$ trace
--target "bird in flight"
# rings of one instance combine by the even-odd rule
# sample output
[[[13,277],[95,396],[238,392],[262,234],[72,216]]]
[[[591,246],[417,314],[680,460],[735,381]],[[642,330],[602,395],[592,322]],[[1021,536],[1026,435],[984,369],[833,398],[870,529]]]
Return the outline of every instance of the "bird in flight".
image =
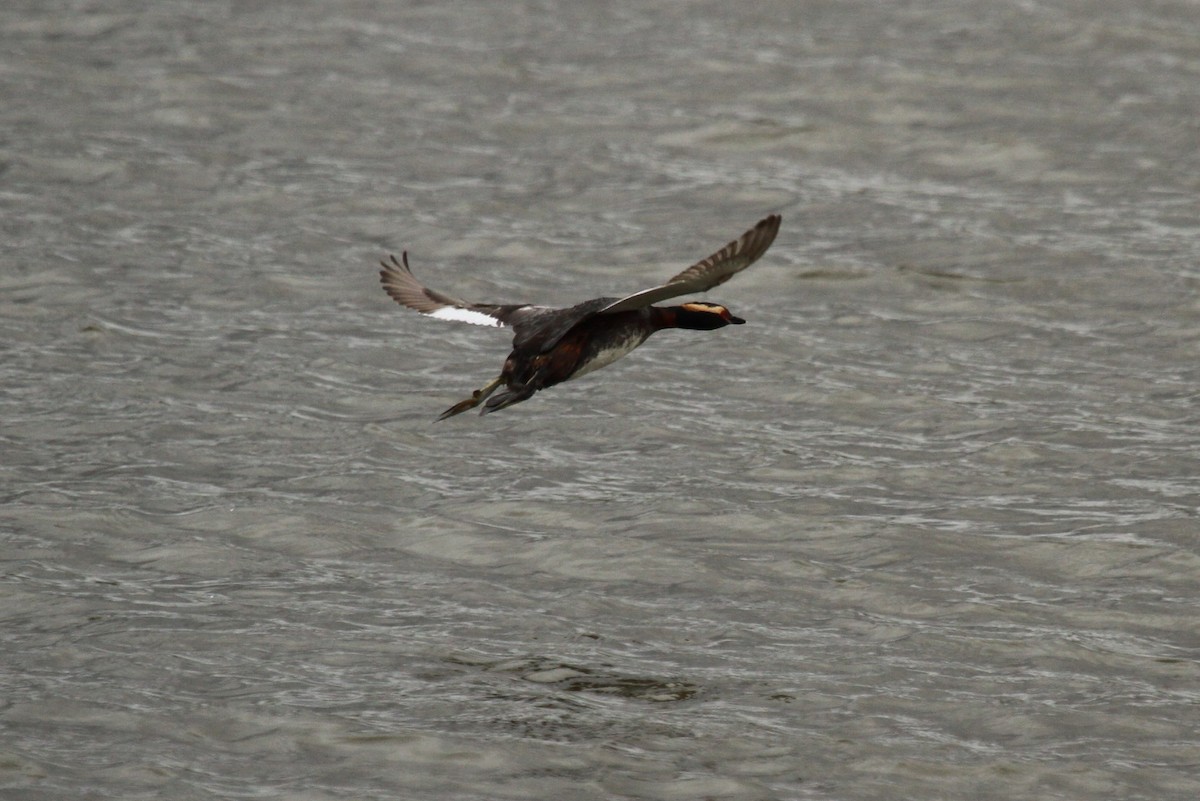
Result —
[[[725,282],[760,258],[774,241],[782,219],[778,214],[767,216],[740,237],[660,285],[622,297],[600,297],[564,309],[536,305],[472,303],[421,285],[410,270],[406,250],[399,261],[394,255],[382,262],[381,281],[385,292],[397,302],[430,317],[496,327],[509,326],[514,330],[513,346],[500,375],[439,415],[441,421],[484,403],[483,415],[526,400],[538,391],[607,366],[642,344],[652,333],[669,328],[711,330],[745,322],[720,304],[694,300],[675,306],[656,306],[652,304],[676,297],[704,292]]]

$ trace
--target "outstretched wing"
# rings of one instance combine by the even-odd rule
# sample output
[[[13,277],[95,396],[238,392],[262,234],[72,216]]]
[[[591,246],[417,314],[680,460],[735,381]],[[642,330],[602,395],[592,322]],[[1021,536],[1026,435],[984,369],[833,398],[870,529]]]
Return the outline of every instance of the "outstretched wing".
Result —
[[[760,258],[774,241],[779,229],[781,218],[778,214],[766,217],[744,234],[704,260],[700,261],[678,274],[662,285],[641,291],[615,301],[599,310],[599,314],[609,314],[643,308],[663,300],[683,295],[704,292],[725,282]]]
[[[387,294],[399,303],[428,316],[440,319],[497,327],[513,324],[519,320],[519,312],[530,307],[526,305],[505,305],[472,303],[423,286],[413,275],[408,264],[407,253],[403,252],[401,262],[393,255],[390,260],[381,262],[383,268],[380,273],[382,285]]]

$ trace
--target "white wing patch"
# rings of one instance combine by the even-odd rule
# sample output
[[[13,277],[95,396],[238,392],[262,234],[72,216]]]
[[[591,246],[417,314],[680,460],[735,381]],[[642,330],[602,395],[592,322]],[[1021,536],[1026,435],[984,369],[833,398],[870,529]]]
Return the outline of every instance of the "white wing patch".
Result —
[[[428,316],[443,320],[462,322],[493,327],[503,327],[504,323],[488,314],[478,311],[450,306],[445,306],[428,313]]]

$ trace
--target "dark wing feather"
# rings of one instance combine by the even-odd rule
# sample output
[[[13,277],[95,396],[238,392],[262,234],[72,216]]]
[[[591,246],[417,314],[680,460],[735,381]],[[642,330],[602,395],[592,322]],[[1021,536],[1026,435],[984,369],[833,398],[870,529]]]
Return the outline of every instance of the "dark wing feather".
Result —
[[[762,220],[738,239],[731,242],[715,253],[691,266],[661,285],[619,299],[600,309],[598,313],[609,314],[643,308],[663,300],[683,295],[704,292],[727,281],[737,273],[749,266],[764,254],[776,237],[781,221],[780,215],[770,215]]]
[[[413,275],[408,264],[407,253],[403,252],[401,262],[392,255],[389,261],[380,262],[383,268],[380,273],[382,285],[387,294],[399,303],[426,315],[440,319],[465,322],[481,325],[497,326],[512,325],[520,321],[522,310],[531,308],[526,305],[504,305],[472,303],[423,286]]]
[[[519,350],[535,345],[540,353],[547,353],[577,324],[594,315],[603,307],[613,302],[615,298],[597,298],[563,309],[549,309],[527,316],[514,325],[513,349]]]

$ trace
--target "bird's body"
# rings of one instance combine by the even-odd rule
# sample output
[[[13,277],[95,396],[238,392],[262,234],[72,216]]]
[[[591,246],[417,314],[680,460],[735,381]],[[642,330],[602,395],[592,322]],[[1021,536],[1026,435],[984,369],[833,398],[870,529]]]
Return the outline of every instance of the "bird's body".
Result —
[[[700,292],[722,283],[758,259],[772,243],[779,228],[780,216],[770,215],[734,242],[659,286],[621,298],[601,297],[566,308],[513,304],[509,305],[471,303],[422,286],[409,271],[406,252],[401,263],[393,257],[382,265],[381,278],[385,290],[395,301],[435,318],[495,326],[511,326],[514,330],[513,348],[499,376],[441,415],[442,420],[485,402],[483,415],[527,399],[539,390],[605,367],[635,349],[654,333],[665,328],[708,330],[745,322],[718,304],[697,301],[667,308],[651,305],[659,300]]]

